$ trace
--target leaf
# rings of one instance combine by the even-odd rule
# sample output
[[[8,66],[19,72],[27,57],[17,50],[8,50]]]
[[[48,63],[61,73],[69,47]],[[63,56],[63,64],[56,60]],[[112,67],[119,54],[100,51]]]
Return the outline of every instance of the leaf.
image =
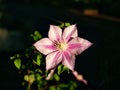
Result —
[[[15,56],[13,56],[9,58],[11,59],[9,60],[14,60],[15,58]]]
[[[69,73],[70,73],[68,68],[65,66],[63,66],[62,72],[67,71]]]
[[[39,75],[38,73],[34,76],[36,76],[36,80],[40,81],[41,79],[40,73]]]
[[[42,58],[41,54],[39,55],[37,55],[37,62],[36,62],[39,67],[41,63],[41,58]]]
[[[43,73],[42,70],[38,69],[37,69],[34,71],[42,74]]]
[[[50,85],[49,90],[56,90],[55,86],[51,86]]]
[[[54,73],[54,77],[56,81],[59,81],[60,79],[59,75],[55,74]]]
[[[74,86],[71,85],[69,90],[75,90]]]
[[[67,88],[68,86],[68,84],[62,84],[64,83],[60,84],[59,83],[59,87],[63,88]]]
[[[64,23],[60,24],[62,25],[59,25],[60,28],[64,28]]]
[[[41,37],[42,39],[42,35],[36,30],[35,32],[34,30],[34,34],[30,34],[30,35],[33,39],[34,41],[38,41]]]
[[[35,80],[35,75],[33,74],[29,75],[25,75],[24,77],[24,80],[30,83],[31,85]]]
[[[29,75],[29,81],[28,81],[31,85],[35,80],[35,75],[33,74],[31,75]]]
[[[59,67],[57,68],[58,70],[58,75],[60,75],[62,70],[62,66],[64,65],[61,64],[57,66]]]
[[[66,22],[65,25],[67,27],[71,25],[69,22]]]
[[[24,80],[28,82],[29,78],[28,74],[27,76],[26,74],[24,77]]]
[[[14,65],[15,65],[17,69],[20,69],[21,65],[21,59],[15,59],[14,61]]]
[[[41,65],[41,61],[42,55],[40,53],[38,56],[37,54],[36,62],[34,59],[33,62],[39,66]]]

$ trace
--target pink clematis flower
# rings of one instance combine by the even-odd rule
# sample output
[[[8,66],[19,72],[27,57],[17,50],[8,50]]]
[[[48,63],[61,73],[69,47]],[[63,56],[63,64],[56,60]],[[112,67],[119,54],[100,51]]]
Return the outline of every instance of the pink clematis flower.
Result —
[[[61,63],[67,67],[72,71],[73,71],[73,75],[77,78],[78,74],[75,70],[74,72],[75,60],[75,55],[81,54],[81,53],[92,45],[92,43],[85,39],[78,37],[78,33],[77,30],[76,25],[72,25],[65,28],[63,32],[62,33],[62,29],[59,27],[54,25],[50,25],[50,28],[48,34],[48,38],[44,38],[36,42],[34,45],[36,49],[45,55],[47,55],[46,58],[46,70],[49,70],[54,68],[60,63]]]

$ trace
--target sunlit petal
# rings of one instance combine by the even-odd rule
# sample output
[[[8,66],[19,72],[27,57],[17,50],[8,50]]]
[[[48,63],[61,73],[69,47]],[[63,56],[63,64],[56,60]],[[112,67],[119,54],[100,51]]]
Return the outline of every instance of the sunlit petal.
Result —
[[[78,37],[77,37],[73,39],[68,43],[68,48],[70,49],[72,53],[77,54],[75,55],[81,54],[81,53],[92,45],[92,43],[85,39]]]
[[[48,37],[53,41],[59,41],[61,38],[62,33],[62,29],[59,27],[54,25],[50,25],[50,29],[48,33]]]
[[[69,69],[73,71],[74,70],[75,62],[75,55],[73,55],[69,52],[64,52],[63,57],[63,59],[62,64],[69,68]]]
[[[77,30],[76,25],[70,25],[72,26],[68,26],[67,29],[66,27],[63,33],[63,38],[66,42],[71,38],[77,37],[78,35],[78,34]]]
[[[62,56],[61,52],[57,51],[52,53],[51,53],[46,56],[46,70],[52,69],[53,68],[59,64],[62,60]]]
[[[56,50],[56,47],[55,47],[53,42],[47,38],[44,38],[36,42],[33,46],[35,46],[36,49],[42,53],[46,55]]]

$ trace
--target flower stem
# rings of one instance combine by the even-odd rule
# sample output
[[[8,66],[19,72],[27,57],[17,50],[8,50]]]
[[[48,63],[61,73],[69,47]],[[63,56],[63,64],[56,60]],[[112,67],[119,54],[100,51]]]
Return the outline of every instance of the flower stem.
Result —
[[[31,90],[31,84],[28,83],[27,90]]]

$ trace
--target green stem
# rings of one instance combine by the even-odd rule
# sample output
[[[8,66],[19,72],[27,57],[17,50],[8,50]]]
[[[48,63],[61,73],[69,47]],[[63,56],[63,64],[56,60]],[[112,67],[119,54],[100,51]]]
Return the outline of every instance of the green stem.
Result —
[[[27,90],[32,90],[30,89],[31,87],[31,85],[28,83]]]
[[[38,82],[38,86],[37,84],[38,87],[38,90],[40,90],[40,84]]]

